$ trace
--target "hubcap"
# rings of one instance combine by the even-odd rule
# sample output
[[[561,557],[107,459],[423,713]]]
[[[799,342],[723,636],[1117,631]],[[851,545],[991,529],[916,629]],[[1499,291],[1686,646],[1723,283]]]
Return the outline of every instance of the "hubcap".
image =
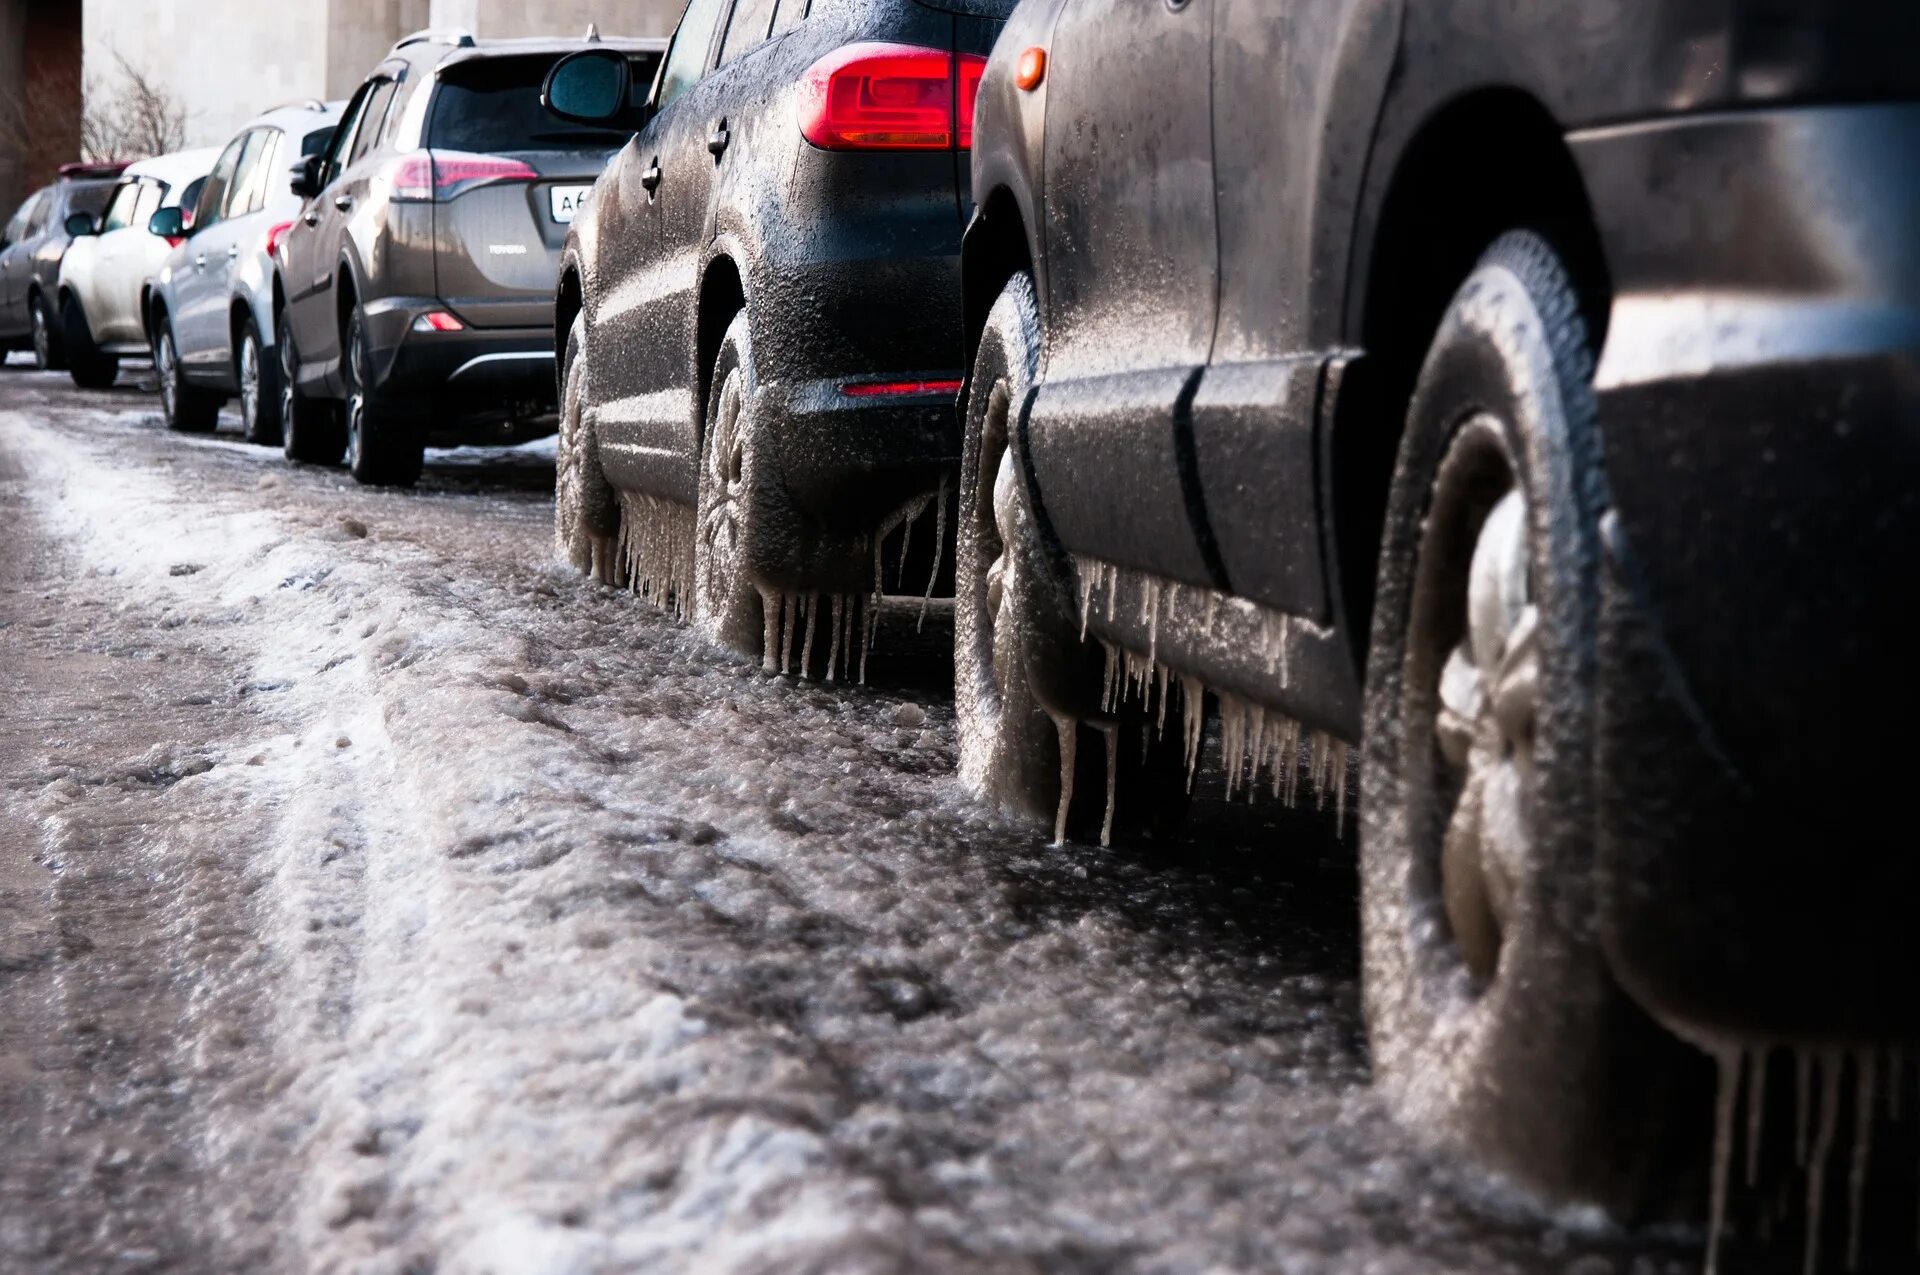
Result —
[[[32,336],[36,361],[41,370],[46,370],[51,361],[51,335],[43,307],[36,303],[32,317]]]
[[[366,399],[364,390],[365,376],[364,352],[360,326],[356,322],[349,334],[348,366],[350,383],[347,407],[347,424],[350,465],[357,470],[361,466],[364,444]]]
[[[1539,701],[1539,612],[1533,596],[1527,500],[1504,456],[1483,442],[1455,448],[1480,453],[1463,459],[1449,458],[1436,487],[1420,571],[1428,618],[1414,630],[1428,678],[1438,669],[1433,723],[1435,794],[1454,797],[1450,811],[1443,806],[1438,865],[1441,898],[1457,950],[1475,980],[1483,985],[1497,973],[1501,948],[1515,914],[1515,889],[1526,878],[1535,835],[1533,808],[1535,720]]]
[[[247,431],[250,435],[256,432],[259,413],[259,362],[257,345],[249,335],[243,339],[240,355],[240,372],[241,406]]]
[[[278,352],[281,374],[279,392],[283,430],[287,439],[293,439],[296,426],[295,397],[294,383],[295,377],[294,355],[290,338],[282,325]],[[284,326],[284,317],[281,322]]]
[[[740,372],[732,371],[723,385],[720,403],[707,453],[707,480],[715,497],[707,512],[701,532],[708,551],[704,556],[708,566],[700,585],[709,603],[716,606],[725,602],[733,577],[741,539],[741,509],[745,496],[744,466],[745,442],[741,422],[743,403]]]
[[[984,423],[975,507],[987,516],[976,515],[973,534],[977,560],[988,563],[982,581],[985,596],[980,598],[980,627],[975,639],[978,667],[992,669],[990,683],[981,687],[993,713],[998,713],[1001,688],[1010,684],[1010,678],[1024,675],[1024,669],[1012,666],[1018,654],[1009,640],[1017,623],[1013,616],[1016,566],[1010,549],[1019,539],[1018,479],[1006,438],[1009,398],[1005,384],[995,384],[989,392]]]

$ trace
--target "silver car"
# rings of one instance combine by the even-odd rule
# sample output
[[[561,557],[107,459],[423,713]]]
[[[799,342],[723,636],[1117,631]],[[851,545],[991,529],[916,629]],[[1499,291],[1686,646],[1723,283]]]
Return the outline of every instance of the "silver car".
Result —
[[[307,100],[275,108],[252,120],[223,150],[193,207],[159,213],[152,228],[179,241],[149,284],[141,305],[169,427],[184,431],[211,430],[222,403],[237,394],[248,441],[276,445],[281,437],[272,252],[301,211],[301,200],[290,191],[291,171],[304,157],[326,149],[344,104]]]

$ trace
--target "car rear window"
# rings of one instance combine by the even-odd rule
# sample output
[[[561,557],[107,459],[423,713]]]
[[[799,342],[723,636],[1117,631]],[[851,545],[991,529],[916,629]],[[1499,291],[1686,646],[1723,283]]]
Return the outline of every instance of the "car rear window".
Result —
[[[540,102],[540,91],[557,55],[481,58],[442,71],[429,126],[429,145],[434,148],[485,153],[550,149],[611,148],[624,144],[631,133],[570,123],[548,113]],[[635,84],[651,84],[655,55],[634,58]]]
[[[68,214],[83,212],[97,218],[105,210],[110,195],[116,184],[113,180],[86,182],[76,182],[71,185],[67,196]]]

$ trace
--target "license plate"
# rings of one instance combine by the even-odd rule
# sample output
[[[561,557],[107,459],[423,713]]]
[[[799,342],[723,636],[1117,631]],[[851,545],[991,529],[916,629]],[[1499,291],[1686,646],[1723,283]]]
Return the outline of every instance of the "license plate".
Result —
[[[593,188],[589,186],[577,186],[555,187],[550,192],[552,218],[555,222],[563,224],[571,223],[588,201]]]

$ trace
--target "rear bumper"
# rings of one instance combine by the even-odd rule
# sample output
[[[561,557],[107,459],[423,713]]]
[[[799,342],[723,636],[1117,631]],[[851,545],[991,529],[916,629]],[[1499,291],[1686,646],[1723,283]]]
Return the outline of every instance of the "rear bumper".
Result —
[[[775,516],[790,521],[783,534],[765,537],[763,543],[781,546],[777,558],[746,564],[753,577],[775,587],[860,592],[873,588],[871,536],[896,514],[939,490],[959,468],[959,434],[954,397],[942,394],[858,399],[844,394],[838,379],[763,386],[753,406],[760,419],[779,421],[778,428],[767,432],[761,470],[768,490],[782,495],[764,506]],[[948,369],[898,379],[955,379],[958,374]]]
[[[1920,996],[1876,975],[1920,962],[1920,931],[1908,919],[1920,882],[1920,863],[1898,835],[1913,749],[1903,735],[1920,709],[1920,686],[1904,623],[1920,536],[1920,237],[1920,179],[1910,160],[1920,144],[1920,106],[1873,106],[1750,112],[1596,130],[1571,139],[1598,213],[1616,297],[1596,378],[1609,498],[1599,646],[1598,868],[1601,938],[1622,983],[1662,1020],[1691,1035],[1846,1042],[1920,1033]]]
[[[556,400],[552,327],[506,328],[470,328],[450,333],[413,331],[412,325],[421,315],[448,309],[438,298],[389,298],[366,307],[375,385],[382,394],[417,406],[437,418],[537,414],[553,410]]]

